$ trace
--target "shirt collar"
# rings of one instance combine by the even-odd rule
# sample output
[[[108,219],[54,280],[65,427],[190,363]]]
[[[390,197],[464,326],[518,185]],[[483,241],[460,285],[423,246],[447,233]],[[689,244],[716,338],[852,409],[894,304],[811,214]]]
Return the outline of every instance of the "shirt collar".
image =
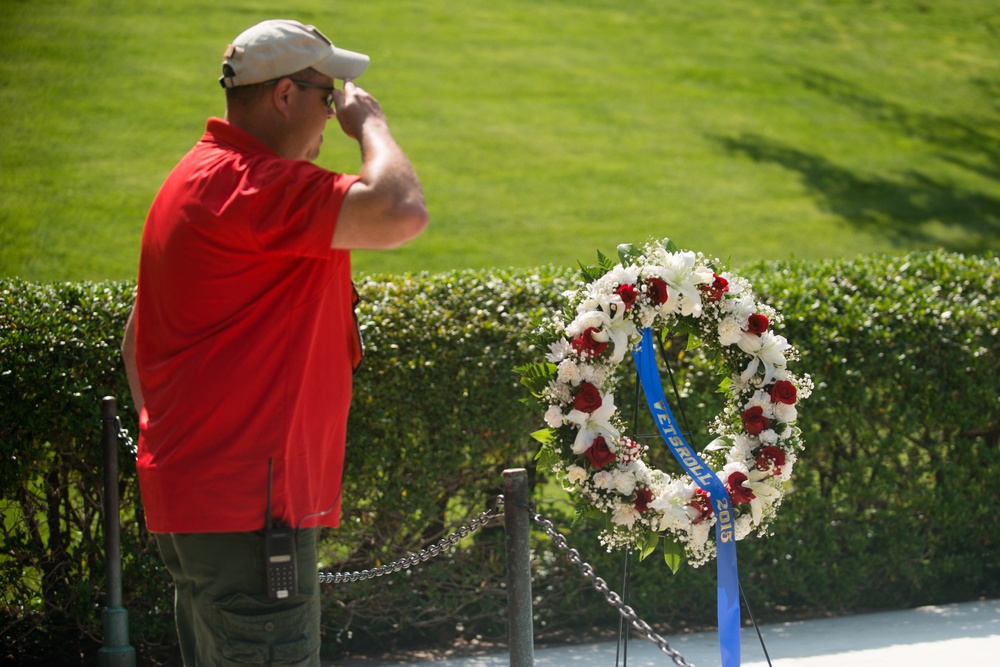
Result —
[[[208,119],[206,127],[206,132],[202,140],[228,146],[242,153],[255,154],[265,154],[279,156],[274,150],[262,141],[240,128],[223,119],[213,117]]]

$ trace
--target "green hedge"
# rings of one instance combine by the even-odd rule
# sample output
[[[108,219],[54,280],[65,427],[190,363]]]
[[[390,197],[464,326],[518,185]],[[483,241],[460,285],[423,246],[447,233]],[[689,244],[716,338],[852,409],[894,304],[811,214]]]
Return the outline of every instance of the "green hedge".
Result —
[[[1000,596],[998,494],[1000,411],[998,258],[932,253],[811,263],[787,262],[757,264],[740,270],[786,319],[782,333],[803,352],[797,368],[812,375],[818,388],[799,412],[807,447],[770,539],[739,544],[741,579],[759,617],[776,620],[792,614],[840,613]],[[323,541],[323,570],[356,570],[390,562],[435,540],[482,511],[500,491],[504,467],[528,467],[541,511],[571,534],[571,541],[617,589],[624,557],[604,553],[595,541],[596,526],[571,525],[572,510],[532,467],[534,447],[527,435],[542,419],[524,406],[513,367],[537,357],[524,336],[536,318],[561,305],[560,293],[577,282],[569,270],[544,269],[365,278],[358,283],[367,360],[358,375],[350,425],[344,526]],[[91,664],[99,636],[104,584],[100,401],[114,394],[126,428],[137,432],[117,347],[135,289],[131,283],[31,284],[15,279],[0,281],[0,510],[4,516],[0,565],[2,660]],[[327,656],[455,641],[502,640],[504,631],[503,532],[500,525],[478,531],[450,552],[408,572],[357,584],[324,586]],[[169,660],[172,635],[170,583],[143,527],[132,455],[123,447],[120,459],[125,603],[142,665]],[[542,641],[572,628],[618,628],[614,613],[535,529],[536,636]],[[714,568],[684,569],[672,577],[662,564],[648,560],[633,566],[631,601],[642,616],[668,633],[714,623]],[[714,372],[695,354],[679,369],[685,409],[693,425],[706,424],[714,414]]]

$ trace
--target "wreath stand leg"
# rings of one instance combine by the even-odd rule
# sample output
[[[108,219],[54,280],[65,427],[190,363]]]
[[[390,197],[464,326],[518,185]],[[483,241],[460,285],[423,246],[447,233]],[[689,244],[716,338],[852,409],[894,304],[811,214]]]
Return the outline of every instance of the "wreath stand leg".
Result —
[[[619,618],[619,632],[615,666],[627,666],[628,654],[629,629],[623,618]],[[624,554],[623,573],[623,600],[626,605],[630,605],[631,577],[631,551],[626,550]],[[636,387],[633,405],[631,436],[635,441],[638,437],[638,416],[641,397],[641,384],[637,370],[635,378]]]
[[[624,667],[627,665],[628,655],[629,625],[625,623],[624,617],[619,617],[619,632],[618,643],[616,653],[616,667],[620,664]],[[624,555],[622,594],[623,601],[625,605],[630,605],[631,577],[631,551],[626,551]]]

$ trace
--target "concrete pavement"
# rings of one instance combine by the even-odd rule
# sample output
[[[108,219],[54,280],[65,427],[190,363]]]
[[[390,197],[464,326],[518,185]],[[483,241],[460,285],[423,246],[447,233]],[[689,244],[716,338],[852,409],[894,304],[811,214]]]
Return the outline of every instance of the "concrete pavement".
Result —
[[[1000,599],[976,602],[924,607],[913,609],[761,626],[761,632],[773,667],[938,667],[942,665],[960,665],[964,667],[1000,667]],[[612,667],[616,665],[617,644],[613,642],[551,648],[535,648],[534,665],[538,667]],[[717,635],[707,632],[666,637],[671,646],[697,667],[721,667]],[[492,655],[444,658],[419,661],[399,661],[365,662],[366,667],[429,667],[433,665],[451,667],[507,667],[510,663],[508,653]],[[630,638],[627,649],[627,661],[619,657],[617,664],[623,667],[663,667],[675,664],[652,643],[644,639]],[[742,667],[767,667],[767,662],[753,627],[743,629],[741,635]]]

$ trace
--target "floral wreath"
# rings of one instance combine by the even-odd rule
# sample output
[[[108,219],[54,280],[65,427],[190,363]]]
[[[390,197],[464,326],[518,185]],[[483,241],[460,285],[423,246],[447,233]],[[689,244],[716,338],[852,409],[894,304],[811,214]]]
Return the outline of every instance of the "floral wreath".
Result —
[[[570,308],[565,316],[547,319],[534,334],[546,354],[544,362],[534,362],[516,369],[542,409],[547,427],[531,435],[543,445],[538,455],[540,466],[551,470],[584,513],[603,515],[605,526],[599,539],[609,549],[637,550],[643,558],[654,551],[662,536],[665,560],[675,571],[685,556],[694,567],[703,564],[715,554],[713,509],[708,494],[685,475],[676,475],[651,467],[645,460],[648,448],[627,436],[614,398],[618,367],[639,341],[643,329],[690,336],[715,362],[727,403],[709,427],[717,437],[700,454],[728,491],[735,513],[736,540],[755,532],[764,536],[780,505],[802,442],[796,422],[798,401],[810,395],[813,386],[810,377],[792,375],[786,364],[797,357],[790,344],[773,330],[782,320],[776,309],[755,300],[750,282],[726,271],[716,272],[700,253],[679,250],[667,239],[638,249],[630,245],[618,246],[619,264],[598,253],[600,267],[584,269],[585,287],[566,293]]]

